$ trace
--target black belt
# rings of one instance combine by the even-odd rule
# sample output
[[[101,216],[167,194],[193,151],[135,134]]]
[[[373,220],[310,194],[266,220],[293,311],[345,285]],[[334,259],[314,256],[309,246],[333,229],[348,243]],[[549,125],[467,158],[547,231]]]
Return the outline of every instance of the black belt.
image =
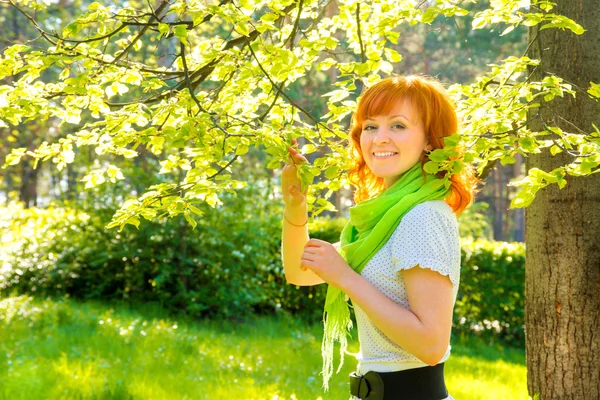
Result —
[[[365,400],[441,400],[448,397],[448,393],[445,385],[444,376],[444,362],[434,366],[430,366],[394,372],[389,372],[385,373],[370,371],[362,376],[355,373],[350,374],[350,391],[352,395]]]

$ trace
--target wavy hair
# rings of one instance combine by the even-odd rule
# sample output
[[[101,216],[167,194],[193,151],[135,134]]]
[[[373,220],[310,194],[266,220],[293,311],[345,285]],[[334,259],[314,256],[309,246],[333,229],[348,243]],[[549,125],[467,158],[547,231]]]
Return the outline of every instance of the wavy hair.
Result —
[[[458,120],[453,102],[440,82],[433,78],[415,75],[395,76],[384,79],[370,87],[362,94],[351,122],[349,147],[352,165],[348,172],[348,180],[356,189],[354,200],[356,204],[380,194],[385,188],[384,179],[376,176],[367,166],[360,147],[360,139],[362,132],[362,125],[366,118],[389,114],[399,100],[408,99],[417,110],[424,125],[424,130],[432,150],[445,148],[443,138],[458,132]],[[456,215],[460,215],[474,200],[478,184],[484,183],[476,177],[474,166],[463,161],[464,167],[458,173],[451,175],[451,193],[444,199],[451,207]],[[459,154],[451,159],[463,159],[465,148],[460,145],[453,149]],[[424,151],[420,160],[424,179],[426,173],[423,169],[424,164],[430,160]],[[442,170],[435,175],[442,179],[448,171]]]

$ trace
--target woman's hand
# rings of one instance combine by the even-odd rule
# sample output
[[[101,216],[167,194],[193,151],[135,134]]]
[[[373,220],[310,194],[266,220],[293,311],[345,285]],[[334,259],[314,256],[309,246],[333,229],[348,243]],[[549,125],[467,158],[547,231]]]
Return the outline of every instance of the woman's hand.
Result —
[[[328,242],[317,239],[309,239],[304,248],[301,258],[300,268],[304,271],[308,268],[326,282],[343,290],[353,276],[357,274],[346,262],[338,252],[334,246]]]
[[[296,165],[304,162],[308,162],[307,159],[291,146],[288,147],[289,158],[290,162],[286,163],[283,169],[281,179],[281,188],[285,204],[287,208],[293,208],[302,205],[306,199],[306,194],[308,191],[308,187],[306,187],[304,192],[301,191],[301,180],[298,178]],[[296,145],[296,139],[292,139],[292,145]]]

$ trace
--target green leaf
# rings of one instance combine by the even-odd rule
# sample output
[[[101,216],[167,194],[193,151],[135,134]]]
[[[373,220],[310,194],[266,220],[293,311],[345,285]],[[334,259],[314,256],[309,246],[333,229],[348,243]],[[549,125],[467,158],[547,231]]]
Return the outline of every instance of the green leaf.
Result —
[[[138,154],[136,151],[129,149],[123,149],[121,153],[125,158],[135,158]]]
[[[435,149],[429,154],[429,158],[431,161],[438,162],[442,162],[447,160],[449,151],[448,150],[440,149]]]
[[[131,217],[125,221],[125,224],[129,224],[134,225],[139,231],[139,226],[140,222],[139,218],[135,217],[137,216],[133,216]]]
[[[243,21],[239,21],[239,22],[235,24],[235,29],[236,31],[244,36],[248,36],[250,35],[250,31],[247,24]]]
[[[96,11],[102,9],[104,9],[104,6],[97,2],[92,2],[88,7],[88,11]]]
[[[399,36],[400,36],[400,32],[398,32],[389,30],[384,33],[384,34],[387,40],[391,42],[393,44],[398,44]]]
[[[431,161],[427,161],[429,162],[425,163],[424,168],[425,171],[430,174],[435,174],[438,172],[439,168],[439,164],[437,162]]]
[[[515,158],[511,155],[507,155],[503,157],[502,157],[500,161],[502,165],[513,164],[516,162]]]
[[[240,0],[240,2],[239,3],[242,8],[249,11],[253,10],[253,2],[252,2],[248,0]]]
[[[79,23],[76,21],[70,23],[63,28],[62,35],[65,39],[66,38],[73,36],[77,34],[81,28]]]
[[[517,194],[513,199],[510,204],[510,208],[521,208],[529,206],[534,199],[534,195],[529,187],[528,187],[517,193]]]
[[[197,225],[197,223],[191,214],[187,209],[184,213],[184,216],[187,221],[192,227],[193,231]]]
[[[587,92],[588,93],[593,97],[596,98],[600,98],[600,84],[597,84],[593,82],[590,82],[590,87]]]
[[[327,49],[331,50],[335,50],[338,44],[338,41],[335,39],[331,37],[327,37],[325,41],[325,45]]]
[[[515,29],[515,28],[514,24],[509,26],[499,35],[502,36],[506,35],[511,32]]]
[[[199,216],[203,216],[204,212],[202,211],[196,207],[190,204],[188,204],[188,209],[195,214]]]
[[[427,8],[427,10],[423,14],[420,20],[424,23],[429,24],[434,21],[436,17],[440,14],[440,10],[439,8],[434,6],[431,6]]]
[[[443,138],[445,148],[447,146],[452,148],[456,147],[461,140],[461,135],[457,133],[451,135]]]
[[[531,152],[535,150],[535,146],[533,141],[531,138],[527,137],[520,137],[518,141],[521,148],[528,152]]]
[[[327,179],[333,179],[338,176],[339,172],[339,167],[337,166],[332,166],[328,168],[327,168],[324,174]]]
[[[586,30],[580,25],[574,21],[566,17],[558,15],[551,14],[546,18],[552,18],[549,22],[543,25],[540,29],[540,31],[546,29],[553,28],[557,28],[563,30],[567,29],[571,30],[575,34],[579,35],[583,34]]]
[[[321,71],[325,71],[330,69],[333,66],[337,64],[337,61],[331,58],[328,58],[324,60],[317,65],[317,69]]]
[[[556,145],[552,145],[550,148],[550,152],[552,156],[553,156],[562,152],[563,151],[560,147]]]
[[[464,162],[460,160],[455,160],[453,163],[452,174],[456,174],[460,172],[464,167]]]
[[[183,44],[186,45],[188,44],[187,37],[187,29],[185,25],[176,25],[173,30],[175,36],[178,37]]]
[[[403,58],[397,51],[391,48],[386,47],[384,51],[387,59],[392,62],[401,62]]]
[[[477,17],[473,19],[472,24],[472,29],[474,30],[483,28],[488,22],[485,18],[481,17]]]
[[[16,148],[18,149],[13,149],[11,153],[7,156],[5,160],[5,165],[4,163],[3,168],[5,168],[11,165],[15,165],[19,163],[21,158],[26,154],[24,153],[28,150],[25,148]]]
[[[277,169],[281,167],[281,160],[278,158],[274,158],[267,164],[267,168],[273,170]]]
[[[164,24],[166,23],[159,22],[158,25],[158,31],[159,31],[161,36],[167,36],[171,31],[171,27],[170,29],[169,24]]]
[[[236,155],[242,155],[248,153],[250,147],[245,144],[239,144],[235,152]]]
[[[559,189],[563,189],[567,184],[567,180],[565,179],[561,179],[557,181],[559,188]]]

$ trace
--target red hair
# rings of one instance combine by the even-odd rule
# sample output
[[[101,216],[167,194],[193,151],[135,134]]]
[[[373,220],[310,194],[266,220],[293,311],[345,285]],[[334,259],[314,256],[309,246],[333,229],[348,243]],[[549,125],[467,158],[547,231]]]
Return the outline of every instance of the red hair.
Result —
[[[357,189],[354,196],[355,204],[377,195],[385,189],[384,179],[376,176],[367,166],[360,147],[360,139],[362,132],[362,125],[365,119],[381,115],[388,115],[399,100],[408,99],[417,110],[424,126],[424,131],[432,150],[445,148],[443,138],[458,132],[458,120],[453,103],[441,83],[433,78],[413,75],[407,76],[396,76],[384,79],[369,88],[362,94],[356,111],[352,117],[349,148],[352,160],[352,166],[348,172],[348,179]],[[484,183],[476,177],[475,170],[472,164],[463,162],[464,166],[462,170],[450,177],[451,185],[451,192],[445,200],[451,207],[456,215],[460,215],[474,200],[477,189],[477,183]],[[459,145],[453,150],[459,153],[452,160],[464,158],[464,145]],[[424,151],[420,160],[424,179],[426,173],[423,169],[424,164],[430,160]],[[443,178],[449,171],[441,170],[435,175],[439,178]]]

